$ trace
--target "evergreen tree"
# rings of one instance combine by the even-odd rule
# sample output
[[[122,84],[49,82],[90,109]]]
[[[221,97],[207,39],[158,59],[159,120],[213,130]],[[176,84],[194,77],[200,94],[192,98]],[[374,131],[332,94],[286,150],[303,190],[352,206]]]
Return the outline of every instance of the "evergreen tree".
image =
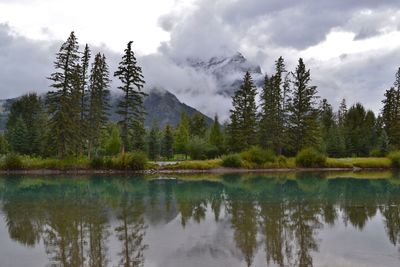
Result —
[[[389,139],[387,135],[385,130],[381,131],[381,132],[377,142],[378,146],[378,149],[383,157],[384,156],[389,152]]]
[[[362,104],[358,103],[351,107],[346,114],[344,125],[345,129],[346,149],[348,156],[356,155],[361,156],[367,156],[371,148],[375,147],[374,143],[371,147],[371,143],[373,139],[375,128],[375,117],[372,111],[366,111]]]
[[[281,56],[275,63],[276,73],[270,77],[265,76],[264,84],[261,96],[260,130],[260,143],[263,148],[268,148],[272,149],[280,155],[282,152],[284,140],[285,111],[285,100],[287,92],[286,84],[283,78],[283,75],[286,71],[283,58]]]
[[[232,104],[234,108],[230,110],[229,141],[230,147],[233,151],[238,152],[246,149],[253,145],[257,145],[257,110],[255,101],[255,97],[257,93],[256,88],[252,80],[250,73],[246,71],[241,87],[234,93]]]
[[[317,147],[319,143],[318,122],[317,123],[318,115],[318,111],[315,107],[317,96],[317,87],[309,85],[311,79],[310,74],[310,70],[307,70],[303,61],[300,57],[298,65],[294,74],[292,97],[289,108],[290,113],[289,120],[289,148],[293,154],[306,147]]]
[[[145,83],[143,79],[142,70],[138,65],[134,52],[132,50],[132,40],[128,44],[118,68],[114,75],[116,77],[120,80],[121,84],[118,88],[123,91],[123,95],[119,103],[117,112],[121,117],[119,123],[121,126],[121,137],[123,141],[123,150],[128,149],[130,143],[135,143],[133,148],[136,149],[143,144],[145,130],[144,129],[144,116],[145,114],[143,104],[143,99],[146,94],[141,91]],[[134,142],[129,142],[129,136],[131,132]]]
[[[49,130],[52,134],[52,138],[53,144],[57,151],[57,153],[61,158],[73,153],[77,130],[77,126],[71,113],[76,111],[74,107],[76,104],[76,99],[72,95],[73,88],[76,87],[77,74],[77,66],[80,59],[78,49],[79,49],[77,39],[72,31],[68,39],[61,47],[57,54],[54,64],[56,71],[48,78],[53,82],[52,86],[55,91],[52,91],[47,94],[46,101],[47,109],[49,113]]]
[[[180,122],[175,132],[174,143],[174,148],[177,153],[184,154],[187,158],[189,139],[189,119],[186,113],[182,112]]]
[[[393,87],[386,91],[385,95],[385,99],[382,101],[384,105],[382,111],[382,116],[385,130],[389,139],[391,145],[396,148],[400,148],[400,67],[396,74],[396,79]]]
[[[92,67],[90,78],[90,84],[89,88],[90,98],[88,120],[89,152],[89,158],[92,151],[98,149],[100,142],[100,137],[101,129],[104,129],[108,121],[108,116],[107,111],[109,107],[109,83],[110,83],[108,66],[106,62],[106,58],[99,53],[95,56],[95,60]]]
[[[208,126],[207,122],[205,118],[201,113],[197,112],[191,117],[191,118],[189,122],[189,129],[190,137],[194,137],[196,136],[200,138],[205,138]]]
[[[108,138],[106,139],[105,144],[105,150],[107,155],[117,155],[121,150],[122,145],[122,141],[120,136],[120,132],[117,126],[116,125],[112,125],[111,128],[111,132]]]
[[[161,150],[160,137],[160,131],[158,125],[158,123],[154,122],[153,123],[149,133],[147,143],[147,150],[149,159],[153,160],[157,160],[159,158]]]
[[[221,130],[221,127],[219,123],[219,119],[217,115],[215,115],[213,124],[211,127],[211,129],[209,139],[209,144],[214,147],[218,149],[218,154],[219,154],[223,153],[224,147],[224,138],[223,134]]]
[[[89,64],[91,56],[91,52],[89,47],[86,43],[84,50],[83,55],[81,59],[82,72],[81,77],[82,81],[81,86],[81,98],[80,102],[81,108],[80,107],[81,113],[81,121],[83,122],[85,119],[85,117],[87,109],[87,96],[89,89],[89,84],[90,80],[89,73]]]
[[[11,146],[14,152],[16,152],[22,154],[28,154],[29,152],[29,147],[30,145],[28,141],[28,132],[27,127],[22,117],[18,117],[15,122],[14,126],[9,134],[12,138],[9,138]]]
[[[174,148],[173,150],[174,143],[174,139],[173,130],[171,126],[172,125],[167,124],[165,127],[163,136],[162,147],[162,156],[168,159],[169,159],[173,158],[174,154]]]
[[[4,134],[0,134],[0,155],[4,155],[4,154],[8,153],[9,149],[9,145],[6,138],[5,138]]]
[[[34,154],[37,155],[43,154],[45,147],[46,126],[47,120],[43,105],[42,99],[35,94],[29,94],[21,97],[15,101],[11,104],[10,111],[6,125],[6,136],[8,140],[11,145],[13,144],[13,130],[20,117],[25,125],[24,128],[26,128],[26,141],[28,145],[26,149],[22,153],[32,155]],[[21,153],[22,151],[17,151]]]

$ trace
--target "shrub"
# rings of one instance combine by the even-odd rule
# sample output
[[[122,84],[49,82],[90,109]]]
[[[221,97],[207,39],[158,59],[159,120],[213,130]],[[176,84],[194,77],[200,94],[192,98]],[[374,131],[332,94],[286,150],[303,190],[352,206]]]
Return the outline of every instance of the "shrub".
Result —
[[[23,163],[21,158],[19,155],[15,154],[12,153],[7,155],[4,160],[4,169],[9,170],[16,170],[23,169]]]
[[[303,149],[297,154],[296,159],[296,165],[302,167],[321,167],[325,166],[326,162],[326,157],[322,154],[316,150],[312,148],[306,148],[304,149]]]
[[[229,154],[231,155],[227,155],[222,158],[222,166],[226,167],[239,168],[242,166],[242,160],[239,154]]]
[[[188,147],[189,156],[190,156],[192,160],[202,160],[206,159],[206,150],[208,145],[207,145],[206,141],[200,138],[196,137],[195,137],[189,142]]]
[[[391,161],[391,165],[396,168],[400,168],[400,151],[394,151],[390,153],[389,153],[388,157]]]
[[[136,152],[129,153],[127,163],[130,170],[144,170],[148,161],[147,155],[144,152],[140,151],[134,151]]]
[[[285,156],[281,155],[277,158],[277,162],[280,167],[286,167],[287,165],[287,158]]]
[[[90,163],[90,167],[94,169],[99,169],[104,168],[105,164],[104,158],[102,157],[95,157],[91,159]]]
[[[369,156],[372,157],[380,157],[384,154],[378,149],[373,149],[369,152]]]
[[[275,153],[271,150],[264,150],[257,146],[254,146],[249,149],[241,153],[241,157],[245,160],[251,163],[254,163],[258,165],[261,165],[267,162],[275,162],[276,158]]]

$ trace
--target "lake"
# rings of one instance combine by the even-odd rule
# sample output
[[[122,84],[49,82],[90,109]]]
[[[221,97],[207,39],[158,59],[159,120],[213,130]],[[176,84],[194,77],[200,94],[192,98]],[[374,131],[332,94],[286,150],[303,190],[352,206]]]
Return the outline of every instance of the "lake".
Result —
[[[143,266],[156,267],[255,266],[400,266],[400,174],[386,172],[351,173],[291,173],[203,175],[179,176],[139,176],[135,177],[93,176],[89,177],[54,176],[50,177],[0,176],[0,267],[69,266]]]

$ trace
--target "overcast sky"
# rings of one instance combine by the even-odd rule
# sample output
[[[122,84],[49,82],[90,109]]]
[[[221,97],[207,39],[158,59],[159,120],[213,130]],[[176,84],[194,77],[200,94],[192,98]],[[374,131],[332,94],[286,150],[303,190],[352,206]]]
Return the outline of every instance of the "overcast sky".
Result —
[[[379,111],[384,91],[393,83],[395,73],[400,64],[400,2],[395,0],[216,0],[112,0],[0,0],[0,98],[14,97],[29,91],[44,92],[48,90],[47,78],[52,71],[52,62],[62,40],[66,39],[70,31],[74,30],[82,44],[88,43],[96,50],[103,50],[110,60],[111,69],[116,63],[128,40],[133,40],[135,50],[143,67],[146,80],[151,84],[163,85],[189,104],[202,109],[211,116],[214,112],[222,113],[228,109],[229,99],[212,98],[214,91],[213,85],[204,78],[177,64],[189,57],[205,59],[214,56],[232,54],[239,51],[252,62],[261,66],[264,73],[272,70],[274,60],[281,55],[286,59],[289,69],[294,69],[297,59],[303,57],[321,96],[325,97],[336,106],[344,96],[350,104],[359,101],[375,111]],[[194,83],[199,87],[205,87],[202,97],[190,90]]]

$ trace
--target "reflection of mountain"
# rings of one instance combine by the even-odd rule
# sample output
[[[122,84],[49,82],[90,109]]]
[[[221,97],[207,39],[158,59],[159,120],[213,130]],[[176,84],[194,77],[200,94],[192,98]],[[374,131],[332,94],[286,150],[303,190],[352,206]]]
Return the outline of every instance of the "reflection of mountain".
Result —
[[[302,174],[296,179],[279,173],[280,177],[259,175],[242,177],[238,175],[226,175],[215,181],[148,180],[137,177],[127,178],[98,177],[73,179],[69,178],[37,178],[23,177],[0,178],[0,214],[4,214],[9,238],[33,249],[42,249],[38,244],[43,242],[47,250],[37,252],[46,254],[50,262],[56,266],[115,266],[117,262],[127,266],[141,266],[147,261],[165,263],[167,267],[179,263],[183,266],[220,266],[227,262],[232,266],[242,265],[255,266],[263,262],[279,266],[312,266],[321,242],[320,233],[326,228],[335,229],[334,225],[352,225],[355,231],[369,231],[367,224],[369,220],[383,218],[380,227],[386,231],[388,244],[398,245],[400,238],[400,186],[397,179],[364,180],[356,179],[320,179],[323,177]],[[0,236],[0,245],[8,237]]]

